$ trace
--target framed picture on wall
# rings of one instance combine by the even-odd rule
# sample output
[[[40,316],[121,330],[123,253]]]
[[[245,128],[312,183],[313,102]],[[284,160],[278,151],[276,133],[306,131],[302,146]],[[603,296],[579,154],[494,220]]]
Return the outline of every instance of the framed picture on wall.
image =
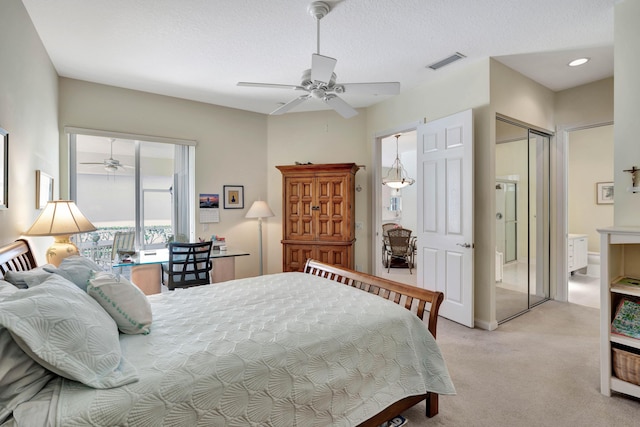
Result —
[[[596,204],[613,204],[614,200],[614,182],[597,182],[596,185]]]
[[[0,129],[0,209],[8,209],[8,132],[1,128]]]
[[[244,209],[244,187],[240,185],[223,185],[224,205],[224,209]]]
[[[36,170],[36,209],[43,209],[46,205],[48,201],[53,200],[53,178],[40,170]]]

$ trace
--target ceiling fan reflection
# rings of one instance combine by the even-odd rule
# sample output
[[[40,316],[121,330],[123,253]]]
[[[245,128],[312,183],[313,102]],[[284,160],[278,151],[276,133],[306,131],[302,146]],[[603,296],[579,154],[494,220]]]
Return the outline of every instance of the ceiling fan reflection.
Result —
[[[79,164],[88,165],[98,165],[102,166],[108,172],[112,172],[114,173],[119,170],[127,168],[133,169],[133,167],[124,164],[120,162],[120,160],[113,158],[113,143],[115,142],[115,138],[110,138],[110,155],[108,159],[104,159],[103,162],[82,162]]]

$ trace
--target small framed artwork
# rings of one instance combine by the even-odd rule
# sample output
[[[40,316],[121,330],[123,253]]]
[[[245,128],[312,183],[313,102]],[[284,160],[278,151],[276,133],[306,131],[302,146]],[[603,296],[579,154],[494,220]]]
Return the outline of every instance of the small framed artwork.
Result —
[[[614,182],[597,182],[596,185],[596,204],[614,204]]]
[[[0,209],[8,209],[8,137],[8,132],[0,127]]]
[[[54,181],[52,177],[45,173],[39,170],[36,170],[36,209],[43,209],[46,205],[48,201],[53,200],[54,195],[53,190]]]
[[[244,187],[240,185],[223,185],[224,205],[224,209],[244,209]]]

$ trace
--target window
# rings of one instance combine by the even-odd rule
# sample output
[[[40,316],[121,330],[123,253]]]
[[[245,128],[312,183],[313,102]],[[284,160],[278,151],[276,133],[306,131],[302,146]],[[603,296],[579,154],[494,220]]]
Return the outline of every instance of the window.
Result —
[[[69,131],[70,167],[70,195],[80,209],[98,229],[94,232],[76,236],[76,243],[84,255],[105,263],[111,259],[111,249],[114,233],[118,231],[135,231],[135,248],[140,249],[150,249],[164,247],[171,241],[194,241],[194,227],[193,170],[195,141],[179,141],[106,132],[74,129]]]

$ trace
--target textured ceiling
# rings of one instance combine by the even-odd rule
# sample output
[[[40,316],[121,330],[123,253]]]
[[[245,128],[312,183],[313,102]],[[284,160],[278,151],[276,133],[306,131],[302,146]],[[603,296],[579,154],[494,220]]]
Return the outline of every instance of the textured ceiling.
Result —
[[[268,113],[298,95],[289,90],[237,87],[237,81],[299,84],[302,71],[310,67],[312,53],[316,52],[316,21],[307,11],[309,0],[22,0],[59,75],[68,77],[263,113]],[[332,0],[330,13],[321,20],[321,54],[337,58],[336,75],[340,83],[399,81],[403,92],[483,58],[493,57],[555,91],[613,76],[613,8],[615,0]],[[387,98],[345,94],[341,97],[355,107],[366,107]],[[435,72],[425,67],[454,53],[461,52],[467,57]],[[326,104],[311,99],[292,111],[326,110]],[[593,58],[586,66],[570,69],[566,64],[577,55]]]

